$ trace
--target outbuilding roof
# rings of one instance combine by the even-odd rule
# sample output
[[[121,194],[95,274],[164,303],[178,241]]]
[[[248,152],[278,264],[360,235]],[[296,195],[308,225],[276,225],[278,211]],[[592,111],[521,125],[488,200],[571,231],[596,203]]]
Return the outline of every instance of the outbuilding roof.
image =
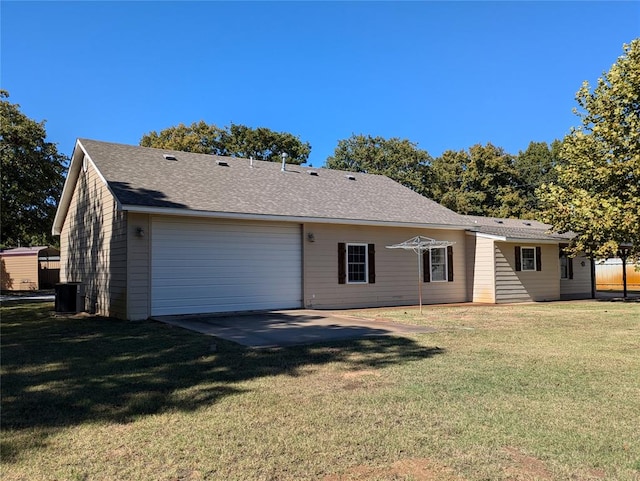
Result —
[[[0,256],[10,257],[11,256],[33,256],[38,255],[42,253],[43,256],[54,256],[60,254],[59,250],[55,248],[46,246],[33,246],[29,247],[21,247],[8,249],[0,251]]]
[[[472,227],[468,219],[384,176],[290,165],[283,171],[279,163],[134,146],[83,139],[79,139],[76,144],[69,173],[54,226],[54,233],[59,233],[85,156],[96,168],[123,210],[169,214],[267,218],[316,222],[330,222],[363,224],[433,226],[458,229]]]

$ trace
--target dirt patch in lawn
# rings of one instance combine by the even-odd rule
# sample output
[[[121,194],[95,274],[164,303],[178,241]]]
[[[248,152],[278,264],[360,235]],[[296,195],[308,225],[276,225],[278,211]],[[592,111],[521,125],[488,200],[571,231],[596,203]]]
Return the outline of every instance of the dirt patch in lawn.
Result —
[[[381,373],[377,371],[371,370],[358,370],[354,371],[350,371],[342,375],[344,379],[358,379],[369,376],[376,377],[380,377]]]
[[[510,457],[510,465],[504,468],[504,472],[508,480],[513,481],[522,481],[534,479],[543,481],[555,479],[553,474],[546,465],[545,462],[533,456],[526,454],[514,447],[506,447],[502,450]],[[605,471],[601,469],[590,469],[575,474],[576,479],[592,480],[605,479],[606,475]]]
[[[324,477],[322,481],[358,481],[381,480],[397,480],[410,479],[418,481],[464,481],[464,478],[459,477],[449,468],[427,458],[408,458],[397,461],[389,466],[383,467],[357,466],[342,474],[335,474]]]
[[[354,467],[343,473],[325,476],[321,481],[356,481],[387,480],[444,481],[465,481],[465,478],[455,473],[453,469],[428,458],[405,458],[387,466],[369,466],[363,465]],[[534,479],[542,481],[555,479],[553,474],[543,461],[533,456],[526,454],[514,447],[506,447],[502,450],[508,457],[505,463],[504,471],[505,479],[512,481],[526,481]],[[603,470],[592,469],[579,475],[579,479],[587,479],[594,480],[603,479],[607,476]]]
[[[342,388],[346,390],[368,389],[379,388],[390,384],[390,382],[382,378],[382,374],[378,371],[366,369],[361,369],[347,372],[342,375]]]
[[[507,447],[503,449],[509,456],[513,464],[505,468],[505,473],[510,480],[526,480],[531,479],[548,480],[553,479],[553,475],[548,469],[543,461],[532,456],[523,453],[516,448],[512,447]]]

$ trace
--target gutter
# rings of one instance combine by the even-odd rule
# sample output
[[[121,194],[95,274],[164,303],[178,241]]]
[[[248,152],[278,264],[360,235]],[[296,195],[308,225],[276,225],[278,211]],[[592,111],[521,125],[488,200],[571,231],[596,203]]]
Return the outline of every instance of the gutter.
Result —
[[[511,237],[488,234],[476,231],[470,230],[472,231],[467,231],[467,235],[474,235],[481,238],[491,239],[497,241],[513,243],[528,244],[534,243],[551,244],[558,244],[569,241],[569,239],[561,238],[525,238]]]
[[[336,224],[395,227],[430,228],[446,230],[464,230],[469,228],[469,225],[445,224],[435,224],[412,222],[384,221],[376,220],[331,218],[296,216],[266,214],[221,212],[203,211],[188,209],[131,205],[123,204],[121,210],[135,213],[139,213],[174,216],[182,216],[208,218],[229,219],[270,221],[305,223]]]

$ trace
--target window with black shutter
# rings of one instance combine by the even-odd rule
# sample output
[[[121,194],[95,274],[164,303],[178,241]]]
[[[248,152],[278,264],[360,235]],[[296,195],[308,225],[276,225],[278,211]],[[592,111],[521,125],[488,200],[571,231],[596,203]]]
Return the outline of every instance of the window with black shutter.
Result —
[[[352,284],[375,283],[376,279],[375,266],[375,244],[338,243],[338,284]]]
[[[426,282],[445,282],[443,281],[453,282],[453,246],[448,246],[444,247],[431,248],[423,253],[423,281]]]
[[[542,262],[541,247],[529,247],[515,246],[515,271],[542,271]]]

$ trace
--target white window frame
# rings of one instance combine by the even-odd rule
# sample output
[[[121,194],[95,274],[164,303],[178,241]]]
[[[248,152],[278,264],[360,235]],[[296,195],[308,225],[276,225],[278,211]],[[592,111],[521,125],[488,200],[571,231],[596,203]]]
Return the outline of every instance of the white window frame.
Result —
[[[532,272],[536,271],[537,267],[536,248],[534,247],[521,247],[520,254],[521,271]],[[533,256],[532,258],[533,262],[531,268],[527,267],[525,269],[525,251],[533,251]]]
[[[345,251],[346,260],[345,258],[346,282],[348,284],[368,284],[369,281],[368,276],[369,267],[368,262],[368,244],[364,243],[347,243]],[[349,258],[349,253],[350,247],[364,247],[364,280],[351,280],[350,273],[351,275],[350,266],[356,263],[350,263]]]
[[[449,273],[448,264],[448,254],[447,247],[435,247],[430,249],[429,248],[430,264],[431,273],[430,271],[430,282],[448,282],[448,271]],[[434,265],[433,252],[435,251],[442,251],[443,255],[444,263],[439,265],[443,265],[444,269],[444,279],[434,279]]]

